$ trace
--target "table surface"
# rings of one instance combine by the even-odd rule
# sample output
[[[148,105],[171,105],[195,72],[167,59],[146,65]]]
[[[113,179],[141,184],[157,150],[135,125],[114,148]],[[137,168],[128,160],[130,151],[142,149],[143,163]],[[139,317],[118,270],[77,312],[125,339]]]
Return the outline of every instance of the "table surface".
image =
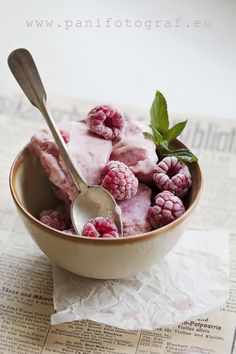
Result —
[[[191,0],[171,0],[132,0],[128,1],[102,0],[98,2],[94,0],[85,1],[79,0],[52,0],[48,2],[39,2],[35,0],[8,0],[3,3],[0,18],[1,41],[0,82],[2,87],[15,91],[19,90],[8,69],[6,62],[8,54],[17,47],[27,47],[35,58],[49,95],[78,96],[85,99],[106,103],[123,104],[149,110],[156,88],[164,93],[169,104],[169,111],[185,118],[194,115],[221,118],[236,118],[235,98],[236,86],[236,43],[235,39],[236,27],[236,2],[231,0],[224,1],[220,0]]]

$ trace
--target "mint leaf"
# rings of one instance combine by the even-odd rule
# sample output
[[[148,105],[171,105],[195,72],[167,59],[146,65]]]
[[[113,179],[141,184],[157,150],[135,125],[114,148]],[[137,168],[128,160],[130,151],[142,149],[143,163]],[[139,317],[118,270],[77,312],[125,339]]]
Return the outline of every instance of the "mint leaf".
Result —
[[[175,125],[166,132],[163,136],[163,137],[166,141],[170,142],[176,139],[181,133],[184,129],[186,125],[187,121],[186,119],[186,121],[180,122]]]
[[[161,142],[163,139],[162,135],[157,131],[158,130],[153,129],[153,134],[152,134],[148,132],[143,132],[144,137],[150,139],[158,146]]]
[[[162,92],[157,91],[155,97],[155,98],[152,104],[150,112],[151,116],[151,127],[160,133],[163,134],[167,132],[169,127],[169,122],[166,101],[164,97],[161,93]]]
[[[144,137],[149,139],[153,140],[154,138],[152,134],[148,132],[143,132]]]
[[[162,140],[159,145],[161,151],[163,151],[163,150],[167,152],[171,152],[171,151],[168,146],[168,142],[166,140]]]
[[[171,152],[165,153],[163,154],[166,156],[174,156],[178,158],[176,159],[186,162],[194,162],[198,161],[198,159],[192,152],[187,149],[179,149],[177,150],[171,150]]]
[[[148,132],[143,133],[145,137],[151,139],[156,145],[156,149],[158,153],[161,157],[170,156],[176,156],[178,160],[181,160],[187,162],[194,162],[198,160],[196,156],[192,152],[187,149],[179,149],[173,150],[169,148],[169,144],[177,138],[182,132],[186,126],[187,120],[176,124],[171,128],[169,130],[169,121],[167,109],[167,104],[165,99],[161,92],[157,91],[155,97],[151,107],[150,114],[151,116],[150,127],[152,130],[152,134]]]
[[[161,133],[155,128],[151,129],[153,130],[154,142],[157,144],[155,145],[159,145],[163,139],[163,137]]]

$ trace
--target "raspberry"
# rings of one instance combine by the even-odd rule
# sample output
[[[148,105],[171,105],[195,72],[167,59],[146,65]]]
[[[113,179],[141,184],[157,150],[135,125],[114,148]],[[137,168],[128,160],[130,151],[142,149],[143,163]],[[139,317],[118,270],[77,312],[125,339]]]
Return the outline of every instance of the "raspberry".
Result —
[[[60,129],[60,132],[66,144],[68,144],[70,140],[70,137],[68,132],[64,130]]]
[[[120,200],[130,199],[132,197],[137,193],[138,187],[138,180],[128,166],[121,162],[117,161],[109,161],[102,171],[102,178],[103,176],[102,186],[108,190],[112,194],[115,199]]]
[[[158,228],[168,224],[172,222],[178,218],[185,212],[185,208],[180,198],[176,196],[172,193],[168,191],[164,191],[160,193],[155,197],[155,204],[154,206],[149,208],[147,215],[147,218],[153,228]]]
[[[92,109],[88,114],[86,122],[91,132],[92,132],[108,140],[120,140],[122,136],[123,131],[125,124],[125,120],[124,115],[117,110],[111,106],[107,105],[100,105]]]
[[[58,230],[62,231],[66,229],[67,227],[67,225],[65,217],[59,212],[51,210],[44,210],[40,213],[39,220],[46,225]]]
[[[96,217],[95,219],[91,219],[84,227],[83,229],[82,236],[88,236],[98,238],[115,238],[119,237],[118,230],[115,224],[112,219],[108,218],[100,217]]]
[[[153,178],[158,188],[162,191],[166,190],[171,192],[176,195],[181,197],[185,195],[191,185],[191,176],[188,167],[174,156],[164,158],[155,168]]]

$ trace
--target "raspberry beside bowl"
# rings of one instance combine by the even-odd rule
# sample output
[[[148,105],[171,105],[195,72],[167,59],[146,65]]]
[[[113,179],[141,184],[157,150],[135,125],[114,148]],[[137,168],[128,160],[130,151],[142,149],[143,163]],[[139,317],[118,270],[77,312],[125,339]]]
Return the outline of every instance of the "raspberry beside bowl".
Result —
[[[153,231],[143,234],[120,238],[106,239],[72,236],[49,227],[40,222],[37,217],[42,209],[53,209],[57,203],[57,199],[53,193],[47,179],[41,172],[39,166],[35,162],[27,147],[25,147],[16,158],[12,166],[10,174],[10,188],[15,204],[28,232],[39,247],[51,260],[63,268],[77,274],[91,278],[104,279],[113,279],[130,276],[156,263],[166,255],[176,244],[185,230],[193,212],[199,200],[200,194],[202,187],[202,177],[200,167],[196,161],[189,166],[192,177],[192,186],[188,194],[186,202],[187,210],[182,216],[170,224]],[[185,147],[182,143],[176,140],[175,147],[180,148]]]

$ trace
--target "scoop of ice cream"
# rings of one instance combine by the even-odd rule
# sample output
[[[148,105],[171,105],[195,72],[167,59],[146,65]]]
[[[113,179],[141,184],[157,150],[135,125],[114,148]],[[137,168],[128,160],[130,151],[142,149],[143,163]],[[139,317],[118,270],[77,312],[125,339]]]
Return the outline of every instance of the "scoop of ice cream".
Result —
[[[111,141],[103,139],[90,133],[87,127],[84,123],[74,122],[69,122],[59,125],[60,130],[66,131],[69,136],[69,140],[67,143],[68,150],[72,157],[74,162],[80,169],[86,181],[92,185],[101,183],[101,171],[108,161],[112,150],[112,145]],[[51,134],[47,130],[43,130],[32,137],[29,147],[34,154],[38,158],[43,169],[56,190],[59,197],[64,200],[71,201],[76,191],[74,184],[62,160],[61,160],[57,146]]]
[[[150,188],[143,184],[139,184],[137,194],[130,199],[117,202],[120,207],[122,212],[122,216],[124,236],[134,235],[143,233],[147,232],[151,230],[151,226],[146,217],[148,211],[151,203],[151,196],[152,192]]]
[[[111,159],[120,161],[126,164],[136,176],[140,181],[147,182],[151,182],[153,174],[154,169],[158,160],[156,152],[156,147],[153,141],[149,139],[145,138],[140,128],[135,124],[130,122],[126,125],[125,132],[125,136],[117,143],[113,145],[113,151],[112,149]]]

